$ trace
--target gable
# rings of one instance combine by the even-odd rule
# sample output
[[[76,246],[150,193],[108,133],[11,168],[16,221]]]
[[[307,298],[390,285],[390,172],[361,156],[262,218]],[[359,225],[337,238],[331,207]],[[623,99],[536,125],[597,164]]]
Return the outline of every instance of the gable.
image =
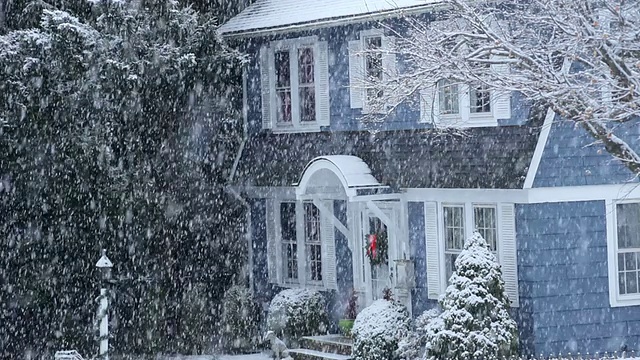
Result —
[[[298,29],[306,25],[334,25],[342,19],[348,21],[363,19],[367,21],[378,15],[392,15],[396,13],[416,10],[442,2],[438,0],[397,0],[393,1],[383,0],[327,0],[323,1],[311,0],[258,0],[218,29],[219,34],[226,36],[246,34],[258,34],[262,32],[291,29],[292,30]]]
[[[576,125],[575,121],[568,121],[556,115],[550,126],[547,140],[541,155],[540,162],[533,181],[532,187],[557,187],[629,183],[638,181],[637,177],[620,161],[607,151],[602,144],[594,143],[594,139],[582,128]],[[616,124],[614,133],[621,138],[636,151],[640,150],[640,127],[635,120]]]

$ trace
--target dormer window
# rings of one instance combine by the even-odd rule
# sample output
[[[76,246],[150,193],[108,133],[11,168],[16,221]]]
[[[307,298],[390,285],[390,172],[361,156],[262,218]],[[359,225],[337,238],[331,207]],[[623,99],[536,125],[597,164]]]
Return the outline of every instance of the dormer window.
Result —
[[[382,29],[363,30],[358,34],[359,38],[355,40],[349,41],[349,72],[350,104],[352,109],[361,109],[363,114],[369,114],[377,111],[372,107],[373,102],[381,98],[383,93],[380,87],[375,85],[387,81],[392,80],[396,75],[395,37],[385,35]],[[385,109],[376,109],[379,111]]]
[[[498,126],[498,119],[509,119],[511,115],[510,92],[491,91],[486,85],[471,85],[447,79],[439,80],[434,86],[422,89],[420,102],[421,122],[429,123],[439,127],[473,127]]]
[[[499,119],[511,119],[511,92],[493,89],[480,80],[476,81],[465,82],[455,79],[456,74],[452,73],[453,79],[445,78],[430,84],[426,84],[420,91],[420,122],[443,128],[455,127],[459,128],[497,126]],[[482,79],[485,73],[497,78],[509,74],[509,65],[496,54],[465,65],[472,66],[472,71],[477,72],[477,78]],[[443,32],[456,31],[464,31],[470,26],[464,21],[458,22],[455,18],[431,22],[430,26]],[[463,44],[456,49],[460,54],[467,54],[475,51],[467,45]],[[497,23],[496,19],[488,18],[483,20],[487,26],[494,27]],[[464,73],[459,75],[464,77]],[[455,71],[454,67],[451,71]]]
[[[470,93],[470,111],[472,114],[489,113],[491,112],[491,98],[489,88],[485,85],[480,85],[476,86],[472,86]]]
[[[326,42],[317,41],[316,36],[307,38],[293,39],[272,42],[261,49],[262,110],[263,122],[263,128],[271,129],[275,132],[319,131],[321,126],[329,126],[328,52]]]
[[[438,93],[438,98],[441,114],[446,115],[452,115],[459,114],[459,89],[458,84],[450,80],[441,80],[438,85],[439,95]]]

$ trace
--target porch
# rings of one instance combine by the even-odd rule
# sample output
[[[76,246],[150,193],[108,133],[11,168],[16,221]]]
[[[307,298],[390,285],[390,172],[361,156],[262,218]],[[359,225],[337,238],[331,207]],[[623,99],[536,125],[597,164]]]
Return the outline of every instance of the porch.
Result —
[[[312,263],[317,259],[310,255],[306,244],[318,233],[321,239],[321,263],[324,289],[337,291],[337,301],[345,304],[353,290],[359,298],[359,310],[382,297],[384,288],[390,288],[395,298],[403,303],[411,312],[411,289],[413,285],[413,267],[408,239],[407,210],[399,192],[380,182],[373,176],[369,167],[363,160],[354,156],[334,155],[314,158],[305,167],[298,182],[294,184],[295,189],[297,242],[306,246],[296,246],[296,257]],[[313,266],[298,266],[297,285],[301,287],[318,288],[318,283],[313,281]],[[283,256],[277,259],[278,248],[271,249],[270,253],[276,253],[275,263],[282,262],[281,282],[286,283],[290,274],[290,256],[284,251],[279,251]],[[282,219],[282,211],[276,217],[275,232],[283,232],[283,227],[278,225],[278,218]],[[319,223],[313,220],[314,212],[318,213]],[[277,246],[277,242],[271,244]]]

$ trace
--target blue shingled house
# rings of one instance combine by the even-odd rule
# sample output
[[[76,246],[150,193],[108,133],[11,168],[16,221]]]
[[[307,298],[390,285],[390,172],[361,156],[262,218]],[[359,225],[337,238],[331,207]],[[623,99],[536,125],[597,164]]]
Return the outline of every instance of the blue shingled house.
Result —
[[[465,239],[476,229],[484,236],[499,259],[515,319],[519,326],[522,352],[530,354],[613,351],[626,347],[640,351],[640,192],[632,173],[592,143],[588,135],[549,111],[532,106],[517,94],[479,93],[464,87],[435,89],[435,107],[424,106],[428,96],[419,96],[418,104],[402,104],[380,122],[367,121],[371,91],[360,85],[364,76],[382,78],[403,68],[400,56],[367,50],[393,47],[395,39],[389,29],[402,33],[399,17],[418,16],[426,22],[434,20],[433,12],[438,10],[438,1],[410,0],[258,0],[218,29],[220,35],[249,56],[244,70],[245,140],[234,168],[233,189],[247,201],[249,208],[251,286],[256,296],[266,302],[281,289],[299,287],[321,290],[336,304],[343,304],[354,288],[363,307],[380,297],[387,286],[406,304],[414,316],[437,305]],[[366,254],[371,235],[382,236],[388,241],[388,263],[372,266]],[[428,118],[441,115],[456,120],[456,126],[465,129],[464,135],[435,133]],[[618,131],[631,142],[640,135],[638,125],[626,124]]]

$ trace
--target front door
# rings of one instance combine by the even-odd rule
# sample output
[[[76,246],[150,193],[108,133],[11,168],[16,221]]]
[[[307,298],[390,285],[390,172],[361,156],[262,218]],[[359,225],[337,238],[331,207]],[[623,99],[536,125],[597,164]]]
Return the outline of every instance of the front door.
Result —
[[[364,239],[363,254],[363,269],[366,288],[366,293],[367,305],[376,300],[383,298],[383,293],[386,287],[392,290],[395,284],[394,264],[393,260],[397,259],[397,235],[399,212],[399,204],[391,203],[383,203],[378,206],[391,224],[386,224],[375,212],[368,208],[363,211],[362,232],[362,239]],[[374,253],[378,256],[382,246],[386,247],[386,261],[372,264],[369,254]],[[372,235],[376,237],[376,244],[372,250]]]

